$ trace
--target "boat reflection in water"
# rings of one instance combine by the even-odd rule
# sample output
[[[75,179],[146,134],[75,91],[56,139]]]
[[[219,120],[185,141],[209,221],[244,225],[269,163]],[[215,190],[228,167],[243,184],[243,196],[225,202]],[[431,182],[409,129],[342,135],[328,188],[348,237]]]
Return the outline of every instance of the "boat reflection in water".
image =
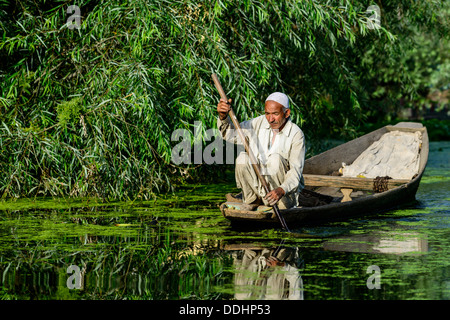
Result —
[[[422,234],[408,232],[404,233],[400,232],[378,232],[376,233],[336,237],[323,243],[324,250],[349,252],[370,253],[393,254],[424,254],[428,252],[428,241]]]
[[[300,255],[300,249],[296,247],[285,247],[281,246],[274,248],[248,244],[226,244],[224,248],[227,251],[232,251],[234,273],[234,284],[235,300],[304,300],[304,286],[302,278],[302,270],[304,270],[305,262]],[[322,248],[326,251],[334,251],[377,254],[410,255],[419,255],[428,253],[428,242],[424,235],[408,232],[377,232],[369,234],[336,237],[322,242]]]
[[[299,252],[298,248],[264,248],[243,244],[241,245],[226,245],[225,250],[232,250],[233,264],[235,271],[234,281],[235,291],[235,298],[239,300],[303,300],[303,283],[300,272],[302,265],[302,261],[299,257]]]

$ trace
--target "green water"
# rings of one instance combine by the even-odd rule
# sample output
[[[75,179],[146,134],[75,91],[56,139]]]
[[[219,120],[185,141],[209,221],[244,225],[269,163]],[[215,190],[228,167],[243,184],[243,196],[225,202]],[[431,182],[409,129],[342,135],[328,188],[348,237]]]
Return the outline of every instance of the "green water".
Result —
[[[223,200],[223,194],[230,191],[230,185],[188,186],[175,195],[149,202],[103,204],[91,200],[41,199],[0,202],[0,299],[251,299],[450,299],[450,185],[450,142],[431,142],[429,162],[416,197],[418,201],[400,209],[375,216],[300,228],[289,234],[279,229],[245,231],[233,229],[221,215],[218,206]],[[275,255],[279,261],[268,258]]]

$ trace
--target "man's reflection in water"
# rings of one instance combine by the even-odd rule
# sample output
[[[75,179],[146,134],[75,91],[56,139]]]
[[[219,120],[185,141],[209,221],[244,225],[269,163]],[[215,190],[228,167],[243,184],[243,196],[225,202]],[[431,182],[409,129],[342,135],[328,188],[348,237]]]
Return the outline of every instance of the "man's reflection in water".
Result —
[[[247,299],[278,300],[303,300],[303,283],[300,274],[300,261],[297,248],[269,249],[265,248],[263,249],[245,249],[233,253],[234,265],[236,269],[235,280],[235,298],[241,300]]]

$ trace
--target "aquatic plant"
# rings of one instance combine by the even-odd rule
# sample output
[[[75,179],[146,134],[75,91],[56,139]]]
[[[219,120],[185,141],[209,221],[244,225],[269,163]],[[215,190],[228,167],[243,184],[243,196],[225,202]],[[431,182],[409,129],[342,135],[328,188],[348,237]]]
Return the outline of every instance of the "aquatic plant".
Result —
[[[214,288],[230,281],[231,274],[226,271],[231,260],[227,255],[223,255],[211,248],[198,246],[196,250],[192,250],[190,243],[177,239],[179,235],[157,225],[147,228],[145,224],[134,223],[129,227],[118,227],[101,211],[96,213],[96,218],[83,217],[88,213],[83,209],[77,214],[71,213],[66,216],[60,212],[56,215],[51,209],[48,215],[43,215],[40,219],[43,223],[41,232],[32,226],[37,218],[26,219],[22,224],[22,228],[33,228],[36,232],[32,235],[11,231],[16,238],[10,246],[2,242],[0,249],[0,288],[4,299],[134,299],[215,299],[225,295],[216,292]],[[67,271],[70,265],[79,268],[82,279],[80,290],[72,290],[66,285],[70,275]],[[52,216],[59,220],[69,218],[68,223],[55,226]],[[55,236],[64,232],[65,236],[55,243]],[[116,213],[116,219],[120,219],[120,213]],[[72,225],[78,225],[75,230]]]

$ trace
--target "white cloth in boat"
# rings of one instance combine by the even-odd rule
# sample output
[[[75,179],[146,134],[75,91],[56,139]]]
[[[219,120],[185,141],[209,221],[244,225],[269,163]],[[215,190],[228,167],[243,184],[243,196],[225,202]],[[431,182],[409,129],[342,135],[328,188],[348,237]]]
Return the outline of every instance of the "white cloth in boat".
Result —
[[[298,194],[304,187],[304,180],[302,174],[304,165],[305,151],[305,138],[301,129],[288,118],[286,124],[282,130],[276,134],[272,145],[273,131],[265,116],[263,115],[247,121],[243,121],[240,125],[243,130],[244,134],[248,139],[250,147],[257,160],[260,165],[261,173],[266,176],[271,189],[282,187],[286,194],[280,201],[280,208],[296,206],[298,203]],[[250,203],[258,197],[263,197],[265,194],[264,190],[251,165],[249,159],[244,150],[242,142],[229,117],[224,120],[218,119],[217,124],[223,139],[231,143],[242,145],[241,151],[236,160],[236,169],[241,165],[248,166],[248,171],[236,170],[236,181],[238,186],[242,189],[245,203]],[[283,172],[279,172],[279,168],[283,168]],[[248,172],[248,174],[240,175],[243,172]]]
[[[393,131],[384,134],[381,138],[370,146],[350,165],[343,167],[342,172],[344,177],[361,177],[372,178],[388,176],[394,179],[412,179],[419,171],[419,164],[420,160],[419,156],[422,140],[420,132],[407,132]]]

